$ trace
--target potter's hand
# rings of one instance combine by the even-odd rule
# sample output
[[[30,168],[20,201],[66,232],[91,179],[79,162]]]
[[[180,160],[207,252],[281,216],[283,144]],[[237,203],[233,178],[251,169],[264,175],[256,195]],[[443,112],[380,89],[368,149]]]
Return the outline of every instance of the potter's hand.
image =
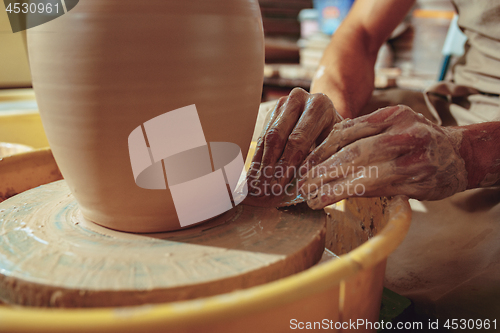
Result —
[[[420,200],[438,200],[449,196],[457,192],[465,190],[467,186],[467,173],[464,162],[459,152],[463,130],[459,128],[446,128],[437,126],[405,106],[397,106],[381,109],[371,114],[351,120],[347,119],[335,125],[328,138],[309,155],[304,164],[303,172],[308,171],[298,185],[303,193],[308,196],[308,203],[311,208],[318,209],[351,196],[364,196],[368,197],[389,196],[401,194]]]
[[[326,138],[332,129],[335,123],[341,121],[341,117],[337,114],[331,101],[323,94],[310,94],[299,88],[295,88],[288,97],[283,97],[279,100],[266,123],[262,135],[258,140],[256,149],[247,178],[251,191],[255,197],[269,192],[264,189],[275,184],[283,187],[291,181],[297,174],[297,169],[303,162],[315,143],[318,144]]]

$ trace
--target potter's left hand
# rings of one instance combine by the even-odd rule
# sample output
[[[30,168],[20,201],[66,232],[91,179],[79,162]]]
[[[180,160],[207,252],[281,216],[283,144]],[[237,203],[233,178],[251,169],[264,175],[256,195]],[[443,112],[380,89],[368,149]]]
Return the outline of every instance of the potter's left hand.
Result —
[[[341,116],[337,113],[330,99],[325,94],[310,94],[301,88],[296,88],[287,96],[280,99],[272,111],[261,136],[258,140],[256,149],[247,178],[250,185],[250,191],[255,196],[260,196],[270,192],[265,189],[278,183],[282,188],[291,181],[298,173],[297,168],[302,164],[314,145],[322,142],[328,135],[332,129],[334,124],[342,120]]]
[[[435,125],[406,106],[397,106],[381,109],[371,114],[353,119],[347,119],[335,125],[328,138],[309,155],[305,162],[305,175],[298,185],[303,193],[308,196],[308,203],[311,208],[318,209],[351,196],[377,197],[381,196],[404,195],[421,200],[436,200],[444,198],[467,188],[467,173],[464,162],[459,152],[463,130],[459,128],[446,128]]]

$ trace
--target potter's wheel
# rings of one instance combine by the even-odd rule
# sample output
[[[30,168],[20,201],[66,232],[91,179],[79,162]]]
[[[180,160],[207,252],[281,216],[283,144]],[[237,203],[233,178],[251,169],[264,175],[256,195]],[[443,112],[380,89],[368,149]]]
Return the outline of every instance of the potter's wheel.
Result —
[[[304,205],[285,209],[254,207],[240,205],[207,223],[177,232],[149,234],[127,234],[106,229],[84,219],[65,182],[58,181],[20,194],[0,204],[0,298],[9,303],[36,306],[78,307],[131,305],[188,299],[223,293],[272,281],[306,269],[318,261],[324,249],[325,216],[323,211],[312,211]]]

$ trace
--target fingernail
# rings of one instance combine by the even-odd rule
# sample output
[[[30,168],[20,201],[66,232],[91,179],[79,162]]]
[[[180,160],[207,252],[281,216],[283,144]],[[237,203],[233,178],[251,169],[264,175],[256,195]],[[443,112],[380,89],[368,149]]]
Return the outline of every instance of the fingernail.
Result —
[[[317,209],[317,198],[308,198],[307,201],[308,206],[313,209]]]
[[[324,204],[329,201],[329,198],[327,193],[321,193],[320,198],[320,202],[322,202]]]
[[[308,200],[312,200],[317,199],[319,192],[319,190],[314,190],[316,191],[306,194]]]

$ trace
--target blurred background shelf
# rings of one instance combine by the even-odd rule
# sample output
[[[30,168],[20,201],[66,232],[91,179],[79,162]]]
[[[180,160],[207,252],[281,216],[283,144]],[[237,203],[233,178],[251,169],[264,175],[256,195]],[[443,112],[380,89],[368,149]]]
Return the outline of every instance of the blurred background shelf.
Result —
[[[448,29],[454,13],[454,8],[449,0],[417,0],[416,4],[407,16],[404,22],[396,29],[379,54],[376,67],[376,78],[374,83],[375,89],[382,89],[394,87],[422,91],[427,87],[435,83],[439,75],[443,57],[441,53]],[[311,81],[316,71],[324,50],[328,44],[330,36],[320,32],[314,33],[304,37],[304,32],[300,28],[304,21],[312,17],[310,12],[302,16],[302,23],[299,17],[300,10],[313,8],[313,1],[277,0],[271,1],[259,0],[264,22],[264,30],[266,38],[266,63],[263,94],[263,101],[272,100],[286,95],[295,87],[310,88]]]
[[[331,37],[320,32],[311,34],[311,24],[306,31],[301,31],[301,24],[310,23],[314,16],[309,11],[299,19],[299,14],[305,9],[310,11],[314,6],[313,0],[259,0],[262,14],[265,35],[266,61],[262,101],[270,101],[286,95],[296,86],[308,90],[324,50]],[[416,4],[403,23],[396,30],[388,41],[379,55],[374,86],[378,89],[397,87],[421,91],[436,82],[442,61],[441,51],[454,10],[449,0],[417,0]],[[31,77],[22,33],[13,34],[7,20],[0,18],[0,43],[2,50],[0,54],[0,141],[8,137],[18,143],[38,148],[48,144],[43,133],[33,91],[28,89],[12,89],[14,88],[31,87]]]

